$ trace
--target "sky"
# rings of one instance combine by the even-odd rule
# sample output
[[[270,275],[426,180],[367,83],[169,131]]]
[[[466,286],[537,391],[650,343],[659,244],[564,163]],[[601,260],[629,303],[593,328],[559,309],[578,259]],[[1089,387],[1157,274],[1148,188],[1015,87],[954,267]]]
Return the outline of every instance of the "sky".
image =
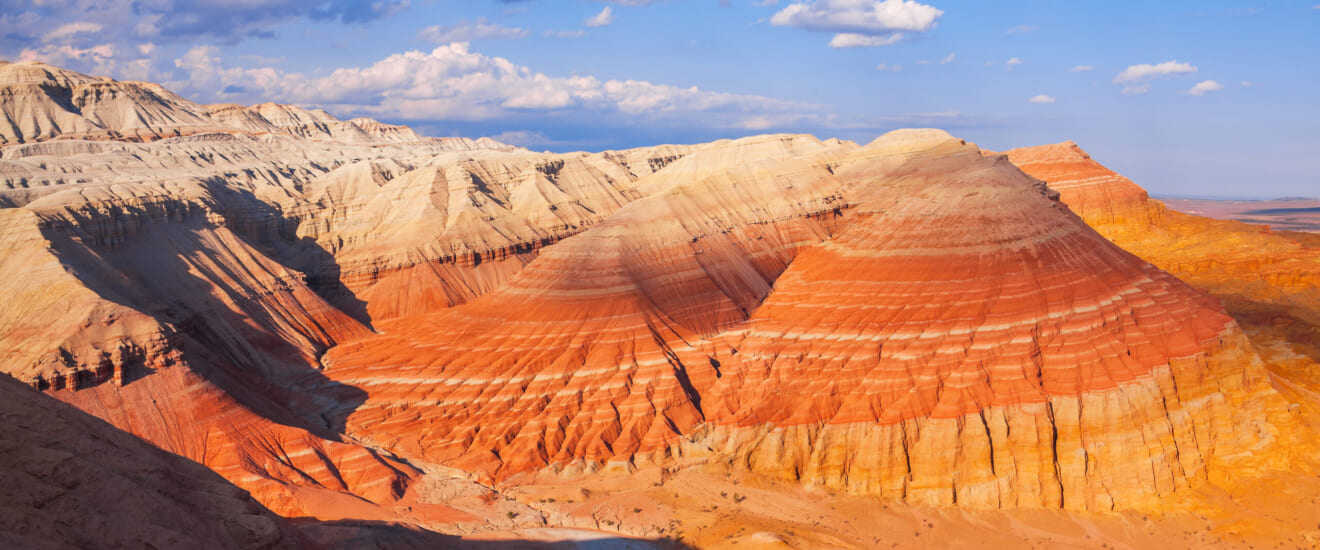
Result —
[[[540,151],[596,151],[669,143],[693,143],[764,133],[807,133],[866,142],[896,127],[939,127],[992,151],[1073,140],[1102,162],[1159,196],[1227,198],[1320,197],[1320,1],[1181,1],[1139,2],[888,0],[462,0],[451,2],[424,0],[0,0],[0,59],[38,60],[91,74],[158,82],[198,103],[254,103],[272,101],[324,108],[339,117],[369,116],[435,136],[487,136]]]

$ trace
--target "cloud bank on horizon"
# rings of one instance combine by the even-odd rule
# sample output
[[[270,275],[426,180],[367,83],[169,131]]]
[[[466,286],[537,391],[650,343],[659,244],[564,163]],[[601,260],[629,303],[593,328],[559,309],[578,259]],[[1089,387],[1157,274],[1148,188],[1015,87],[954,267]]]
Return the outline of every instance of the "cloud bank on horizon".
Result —
[[[431,135],[499,135],[521,145],[561,150],[618,148],[664,142],[693,142],[769,131],[804,132],[864,141],[898,126],[939,126],[997,149],[1073,139],[1159,193],[1240,196],[1273,184],[1272,194],[1304,194],[1317,186],[1318,167],[1307,150],[1317,146],[1318,97],[1315,25],[1320,13],[1309,6],[1262,5],[1248,11],[1231,2],[1171,2],[1153,6],[1020,5],[938,0],[727,0],[720,2],[627,0],[562,3],[535,0],[439,3],[413,0],[248,0],[244,2],[152,0],[18,0],[0,6],[0,59],[40,61],[115,78],[159,81],[201,103],[283,101],[324,108],[339,116],[365,115],[413,126]],[[1231,45],[1221,39],[1229,31],[1241,37]]]

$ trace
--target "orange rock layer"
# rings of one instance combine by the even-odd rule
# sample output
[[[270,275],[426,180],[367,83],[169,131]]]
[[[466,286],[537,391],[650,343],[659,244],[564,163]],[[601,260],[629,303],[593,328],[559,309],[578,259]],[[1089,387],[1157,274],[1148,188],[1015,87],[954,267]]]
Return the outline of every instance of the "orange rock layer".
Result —
[[[267,549],[306,546],[311,544],[284,520],[257,503],[251,496],[200,465],[156,448],[81,411],[55,401],[11,379],[0,377],[0,476],[5,498],[0,499],[0,545],[9,548],[51,549],[84,547],[165,548],[169,547]]]
[[[1061,190],[1061,200],[1080,212],[1097,230],[1113,242],[1196,287],[1210,292],[1224,301],[1239,319],[1254,319],[1257,325],[1289,325],[1301,333],[1320,331],[1320,243],[1315,234],[1271,231],[1269,227],[1191,215],[1167,209],[1164,204],[1140,194],[1140,201],[1131,201],[1120,216],[1111,219],[1086,217],[1085,196],[1125,194],[1132,184],[1093,160],[1076,145],[1064,144],[1011,150],[1006,154],[1025,171]]]
[[[338,517],[345,511],[423,505],[438,464],[490,481],[516,483],[548,470],[574,474],[643,463],[712,460],[813,485],[941,505],[1099,509],[1146,505],[1197,480],[1224,476],[1223,459],[1253,455],[1274,434],[1266,418],[1278,405],[1254,352],[1217,301],[1109,243],[1082,220],[1111,237],[1185,227],[1132,183],[1102,168],[1072,144],[998,157],[934,129],[893,132],[865,146],[804,136],[762,136],[690,146],[666,146],[600,153],[538,154],[490,143],[419,140],[409,129],[275,104],[200,106],[151,84],[116,82],[30,64],[0,66],[0,107],[11,122],[0,159],[0,293],[0,369],[162,447],[210,466],[281,514]],[[1303,241],[1265,270],[1273,280],[1250,297],[1267,300],[1308,284]],[[1174,255],[1166,264],[1223,274],[1262,265],[1245,250],[1231,261]],[[1009,159],[1047,176],[1080,218]]]
[[[1106,242],[1055,200],[1053,194],[1000,157],[991,158],[942,134],[899,134],[853,152],[828,151],[716,174],[670,187],[629,205],[600,225],[546,250],[500,289],[448,312],[381,323],[381,336],[337,347],[323,361],[332,380],[367,390],[369,397],[348,419],[349,434],[397,452],[507,480],[545,466],[591,470],[611,461],[689,454],[729,455],[754,470],[837,487],[928,502],[980,506],[1062,506],[1093,509],[1143,504],[1205,475],[1209,458],[1259,444],[1260,410],[1234,422],[1230,411],[1264,389],[1259,363],[1218,303]]]

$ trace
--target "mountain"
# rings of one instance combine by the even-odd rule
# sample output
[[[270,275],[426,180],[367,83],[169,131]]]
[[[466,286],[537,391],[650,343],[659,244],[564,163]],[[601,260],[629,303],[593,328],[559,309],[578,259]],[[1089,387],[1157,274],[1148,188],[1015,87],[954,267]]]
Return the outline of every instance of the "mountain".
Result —
[[[1148,503],[1208,474],[1211,459],[1257,448],[1268,407],[1282,407],[1240,330],[1215,301],[1114,246],[1067,211],[1055,194],[1001,157],[984,158],[978,149],[935,130],[891,134],[855,151],[838,146],[781,160],[713,166],[703,177],[685,178],[623,208],[600,225],[544,251],[499,289],[452,310],[377,324],[379,335],[333,348],[323,361],[329,379],[368,390],[367,400],[348,416],[348,434],[395,452],[503,479],[547,467],[576,471],[711,452],[762,473],[829,487],[925,503],[979,507],[1061,507],[1104,510]],[[1124,466],[1135,459],[1154,468],[1135,472]]]
[[[1224,302],[1231,314],[1253,332],[1272,333],[1279,339],[1296,344],[1306,355],[1320,362],[1315,343],[1320,342],[1320,290],[1314,282],[1320,270],[1320,237],[1312,233],[1272,230],[1267,226],[1215,219],[1174,211],[1160,201],[1151,199],[1138,187],[1098,163],[1073,143],[1012,150],[1006,154],[1026,171],[1060,189],[1062,202],[1084,204],[1088,195],[1119,195],[1129,197],[1113,209],[1116,216],[1099,215],[1083,206],[1078,213],[1108,239],[1199,289],[1206,290]]]
[[[309,110],[294,106],[268,103],[247,107],[233,104],[199,105],[181,97],[155,83],[113,80],[107,77],[94,77],[36,62],[8,63],[0,63],[0,111],[4,117],[0,130],[0,145],[41,142],[53,139],[107,140],[141,142],[206,133],[248,134],[253,135],[280,134],[340,143],[393,144],[425,142],[453,150],[495,149],[508,151],[516,148],[486,138],[475,140],[464,138],[423,138],[407,127],[386,124],[367,118],[340,121],[322,110]]]
[[[1263,478],[1306,490],[1312,397],[1313,253],[1319,244],[1304,236],[1178,214],[1069,143],[996,154],[936,129],[898,130],[865,144],[801,135],[774,135],[593,153],[536,153],[483,139],[424,138],[410,129],[285,105],[198,105],[149,83],[115,82],[36,64],[0,65],[0,98],[10,122],[0,156],[0,371],[44,393],[45,406],[101,418],[103,430],[142,440],[213,470],[277,515],[318,520],[299,527],[321,542],[379,537],[425,546],[436,537],[474,537],[591,540],[600,532],[668,539],[703,524],[702,544],[878,545],[875,524],[822,513],[837,504],[900,510],[905,522],[935,511],[974,535],[946,542],[1004,541],[986,521],[1021,522],[1045,516],[1095,523],[1105,513],[1170,513],[1152,523],[1106,524],[1103,540],[1131,543],[1138,532],[1180,533],[1195,514],[1264,518],[1236,492]],[[1313,518],[1296,507],[1274,532],[1295,534]]]
[[[257,503],[251,496],[202,466],[152,446],[70,406],[55,401],[5,376],[0,378],[0,463],[6,496],[0,503],[0,544],[10,548],[168,548],[172,547],[268,549],[310,547],[310,542],[289,523]]]

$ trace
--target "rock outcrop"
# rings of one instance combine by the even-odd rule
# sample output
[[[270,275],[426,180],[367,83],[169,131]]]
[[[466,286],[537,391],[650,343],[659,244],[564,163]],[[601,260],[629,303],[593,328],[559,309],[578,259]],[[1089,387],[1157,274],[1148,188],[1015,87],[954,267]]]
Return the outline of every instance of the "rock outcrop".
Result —
[[[1238,320],[1251,323],[1255,328],[1280,327],[1297,334],[1306,348],[1320,332],[1320,240],[1314,234],[1273,230],[1269,227],[1187,214],[1168,209],[1163,202],[1147,198],[1145,192],[1131,193],[1135,185],[1098,163],[1073,143],[1011,150],[1006,155],[1027,172],[1060,190],[1061,200],[1075,210],[1108,239],[1173,275],[1222,299]],[[1126,196],[1131,198],[1114,207],[1115,216],[1096,216],[1086,197],[1097,195]]]
[[[154,447],[87,414],[41,394],[6,377],[0,376],[0,476],[5,496],[0,501],[0,545],[9,548],[50,549],[75,548],[132,548],[283,549],[313,546],[312,542],[245,492],[199,464]]]
[[[899,132],[855,151],[821,151],[744,167],[713,168],[703,177],[661,186],[595,227],[546,250],[500,289],[444,313],[382,322],[380,336],[337,347],[324,359],[330,379],[367,390],[368,400],[348,416],[348,433],[405,456],[416,456],[504,480],[549,466],[567,471],[593,470],[613,464],[694,455],[726,456],[756,471],[836,488],[930,503],[990,507],[1042,506],[1093,509],[1140,506],[1204,477],[1214,457],[1253,449],[1269,437],[1259,394],[1269,392],[1262,368],[1236,326],[1215,301],[1113,246],[1066,210],[1053,193],[1000,157],[982,158],[980,151],[939,132]]]
[[[290,135],[306,139],[359,144],[394,144],[428,142],[431,146],[460,151],[483,149],[511,151],[517,148],[486,138],[423,138],[406,126],[389,125],[365,117],[343,122],[322,110],[310,110],[290,105],[266,103],[248,107],[233,104],[199,105],[181,97],[155,83],[113,80],[107,77],[93,77],[36,62],[0,63],[0,145],[45,141],[55,139],[111,140],[143,142],[211,132]]]
[[[0,295],[0,370],[165,449],[207,465],[280,514],[337,518],[347,508],[385,519],[437,492],[439,471],[499,487],[559,475],[706,461],[818,487],[934,505],[1102,510],[1147,506],[1181,488],[1224,476],[1227,457],[1252,455],[1276,434],[1266,418],[1279,406],[1254,351],[1219,303],[1103,238],[1160,227],[1175,216],[1068,144],[1036,156],[993,155],[939,130],[897,130],[867,145],[788,134],[597,153],[540,154],[479,140],[422,138],[406,128],[278,104],[199,106],[149,84],[115,82],[31,64],[0,67],[5,113],[15,122],[0,155]],[[1008,161],[1063,175],[1054,191]]]

